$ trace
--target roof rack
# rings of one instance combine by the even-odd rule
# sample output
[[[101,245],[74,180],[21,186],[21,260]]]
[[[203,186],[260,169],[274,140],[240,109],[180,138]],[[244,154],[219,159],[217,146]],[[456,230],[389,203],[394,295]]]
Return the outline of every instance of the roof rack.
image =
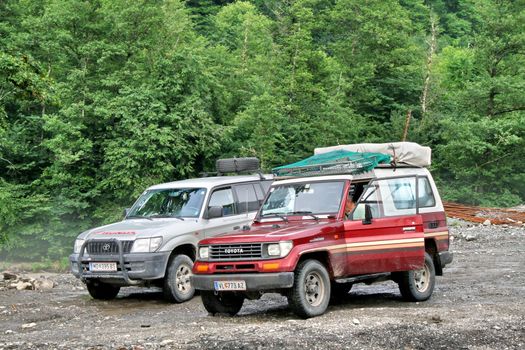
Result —
[[[315,155],[294,163],[278,167],[272,169],[273,174],[278,177],[328,175],[341,174],[360,174],[372,170],[380,164],[389,164],[391,160],[390,156],[382,153],[362,152],[356,152],[341,150],[333,151]]]

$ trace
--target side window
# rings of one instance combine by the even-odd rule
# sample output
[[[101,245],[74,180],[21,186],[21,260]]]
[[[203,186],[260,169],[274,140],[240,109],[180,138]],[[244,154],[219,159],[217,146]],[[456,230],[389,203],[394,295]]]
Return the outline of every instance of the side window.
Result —
[[[264,200],[265,194],[260,183],[257,183],[253,185],[255,189],[256,194],[259,205],[261,205],[263,200]]]
[[[356,207],[352,215],[352,220],[360,220],[364,219],[365,209],[365,205],[369,205],[372,213],[372,217],[376,218],[416,214],[417,210],[416,193],[416,176],[409,177],[374,180],[367,186]]]
[[[418,177],[418,193],[419,207],[434,207],[436,204],[435,198],[429,181],[427,177]]]
[[[372,181],[369,185],[365,187],[363,192],[352,214],[352,220],[363,220],[365,217],[365,205],[370,206],[373,218],[383,217],[382,206],[380,199],[380,189],[378,181]]]
[[[219,206],[223,207],[223,215],[226,216],[235,214],[235,207],[233,193],[231,188],[223,188],[214,191],[211,195],[209,202],[208,207]]]
[[[262,187],[264,194],[265,195],[268,191],[272,184],[274,180],[262,180],[260,183]]]
[[[243,213],[250,212],[258,210],[259,206],[259,201],[257,198],[255,190],[253,184],[245,184],[241,185],[237,185],[233,187],[236,193],[238,202],[237,201],[238,214]]]
[[[416,209],[416,192],[415,177],[410,178],[401,178],[395,179],[385,180],[388,184],[392,201],[394,208],[388,208],[392,210]],[[385,201],[385,204],[389,204],[390,201]],[[387,191],[387,198],[389,197]]]

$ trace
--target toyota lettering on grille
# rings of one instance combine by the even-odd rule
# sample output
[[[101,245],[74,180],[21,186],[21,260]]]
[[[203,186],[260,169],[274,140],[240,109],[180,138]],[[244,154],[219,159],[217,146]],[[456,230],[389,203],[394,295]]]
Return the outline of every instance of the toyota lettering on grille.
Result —
[[[226,248],[225,251],[226,254],[242,254],[244,252],[242,248]]]

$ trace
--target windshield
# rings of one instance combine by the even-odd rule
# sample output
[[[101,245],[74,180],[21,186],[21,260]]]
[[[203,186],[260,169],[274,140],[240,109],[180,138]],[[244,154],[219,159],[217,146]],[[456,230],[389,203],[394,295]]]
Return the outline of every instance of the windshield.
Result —
[[[198,217],[200,213],[202,205],[206,192],[205,188],[178,188],[174,189],[168,189],[150,190],[143,193],[139,198],[126,217]]]
[[[261,217],[274,215],[278,214],[282,215],[301,214],[324,214],[337,213],[340,207],[344,185],[344,181],[334,181],[329,182],[295,183],[272,187],[270,190],[270,194],[263,206],[261,213]]]

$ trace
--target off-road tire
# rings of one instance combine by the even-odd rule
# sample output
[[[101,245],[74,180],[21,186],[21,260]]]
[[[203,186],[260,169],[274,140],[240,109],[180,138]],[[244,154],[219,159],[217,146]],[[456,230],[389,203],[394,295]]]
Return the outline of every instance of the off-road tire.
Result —
[[[190,278],[193,265],[191,258],[183,254],[177,255],[170,258],[164,280],[163,293],[166,300],[170,302],[181,303],[189,300],[195,295],[195,289],[191,283]]]
[[[435,270],[432,258],[428,253],[425,253],[425,260],[423,269],[403,272],[399,274],[399,282],[398,282],[400,291],[403,298],[408,301],[425,301],[431,297],[435,283]]]
[[[220,159],[216,161],[216,171],[219,173],[231,173],[247,171],[256,171],[260,169],[260,162],[258,158],[252,157],[246,157],[244,158],[236,158]]]
[[[347,298],[349,293],[353,286],[353,284],[351,283],[342,283],[332,282],[331,285],[330,302],[331,304],[335,304],[339,303]]]
[[[296,268],[294,276],[294,285],[290,290],[288,296],[288,301],[290,306],[294,313],[303,318],[308,318],[321,315],[325,312],[328,306],[330,299],[331,288],[329,275],[327,270],[323,264],[316,260],[309,259],[301,262]]]
[[[207,311],[212,315],[220,314],[224,314],[232,316],[236,315],[242,307],[244,302],[244,296],[237,294],[233,292],[219,292],[215,293],[214,291],[201,291],[201,298],[204,306]]]
[[[87,281],[86,286],[88,291],[90,295],[93,299],[102,300],[110,300],[115,298],[118,294],[120,290],[120,286],[116,286],[98,281],[97,279],[93,281]]]

